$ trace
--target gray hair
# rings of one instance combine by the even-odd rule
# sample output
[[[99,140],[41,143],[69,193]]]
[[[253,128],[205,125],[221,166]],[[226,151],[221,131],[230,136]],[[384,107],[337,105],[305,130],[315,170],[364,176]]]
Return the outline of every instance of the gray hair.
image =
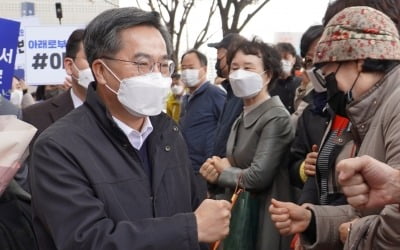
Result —
[[[170,36],[165,27],[160,21],[160,16],[158,12],[149,12],[133,7],[129,7],[127,8],[117,8],[104,11],[92,20],[85,29],[84,42],[85,51],[89,65],[92,65],[93,61],[104,56],[110,56],[118,52],[121,48],[121,42],[119,34],[121,31],[138,25],[149,25],[154,27],[159,30],[165,41],[168,55],[170,56],[172,52],[172,48]]]

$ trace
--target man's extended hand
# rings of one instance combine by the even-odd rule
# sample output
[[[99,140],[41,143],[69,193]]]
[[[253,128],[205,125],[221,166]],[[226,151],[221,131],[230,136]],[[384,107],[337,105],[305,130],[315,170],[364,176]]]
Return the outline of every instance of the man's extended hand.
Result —
[[[310,211],[303,206],[298,205],[290,202],[283,202],[272,199],[271,204],[269,208],[269,213],[270,211],[272,221],[274,222],[276,227],[282,235],[289,235],[297,233],[302,233],[307,229],[309,224],[311,220],[312,215]]]
[[[362,156],[354,158],[343,160],[338,163],[336,168],[339,175],[339,182],[342,186],[344,194],[345,194],[350,205],[360,209],[367,208],[380,208],[387,204],[400,203],[400,171],[393,168],[368,156]]]
[[[224,238],[228,235],[229,231],[229,226],[231,214],[231,210],[232,206],[228,201],[222,200],[216,200],[206,199],[199,206],[194,213],[195,213],[197,223],[198,237],[199,242],[210,243],[220,240]]]

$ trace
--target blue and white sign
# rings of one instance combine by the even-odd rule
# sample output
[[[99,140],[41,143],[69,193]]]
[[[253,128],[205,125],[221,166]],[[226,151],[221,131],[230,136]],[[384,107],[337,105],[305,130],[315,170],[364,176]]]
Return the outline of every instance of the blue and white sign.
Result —
[[[17,49],[18,43],[18,39],[20,27],[20,23],[18,22],[6,19],[0,18],[0,32],[2,35],[0,41],[0,95],[2,95],[9,99],[10,95],[9,90],[11,89],[12,79],[14,71],[14,67]]]
[[[26,60],[25,51],[25,28],[31,26],[40,26],[40,23],[38,18],[34,16],[23,16],[23,17],[13,20],[20,22],[21,25],[20,28],[19,36],[18,41],[18,45],[15,63],[15,69],[14,73],[18,78],[26,80],[25,79],[25,58]]]
[[[53,26],[55,27],[25,27],[25,53],[26,57],[25,72],[25,80],[28,85],[62,84],[64,82],[66,75],[63,62],[65,57],[66,47],[67,40],[72,32],[81,27],[63,26],[59,27]]]

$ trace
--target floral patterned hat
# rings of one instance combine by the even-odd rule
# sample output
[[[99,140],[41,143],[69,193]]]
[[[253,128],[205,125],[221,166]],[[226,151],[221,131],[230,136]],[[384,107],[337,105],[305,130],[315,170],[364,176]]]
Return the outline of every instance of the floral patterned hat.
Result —
[[[400,60],[400,43],[398,30],[390,18],[378,10],[364,6],[356,6],[347,8],[336,14],[329,22],[325,28],[322,36],[317,46],[314,61],[315,64],[340,61],[345,61],[363,59],[369,58],[373,59],[390,60]]]

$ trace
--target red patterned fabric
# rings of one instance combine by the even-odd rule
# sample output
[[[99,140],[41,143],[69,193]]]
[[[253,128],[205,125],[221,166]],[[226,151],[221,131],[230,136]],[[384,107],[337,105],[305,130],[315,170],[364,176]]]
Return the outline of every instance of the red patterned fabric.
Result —
[[[337,14],[329,21],[317,46],[314,59],[314,63],[318,63],[355,60],[369,58],[373,59],[394,60],[400,60],[400,44],[399,35],[396,27],[389,17],[377,10],[366,6],[359,6],[355,7],[350,7],[343,10]]]

